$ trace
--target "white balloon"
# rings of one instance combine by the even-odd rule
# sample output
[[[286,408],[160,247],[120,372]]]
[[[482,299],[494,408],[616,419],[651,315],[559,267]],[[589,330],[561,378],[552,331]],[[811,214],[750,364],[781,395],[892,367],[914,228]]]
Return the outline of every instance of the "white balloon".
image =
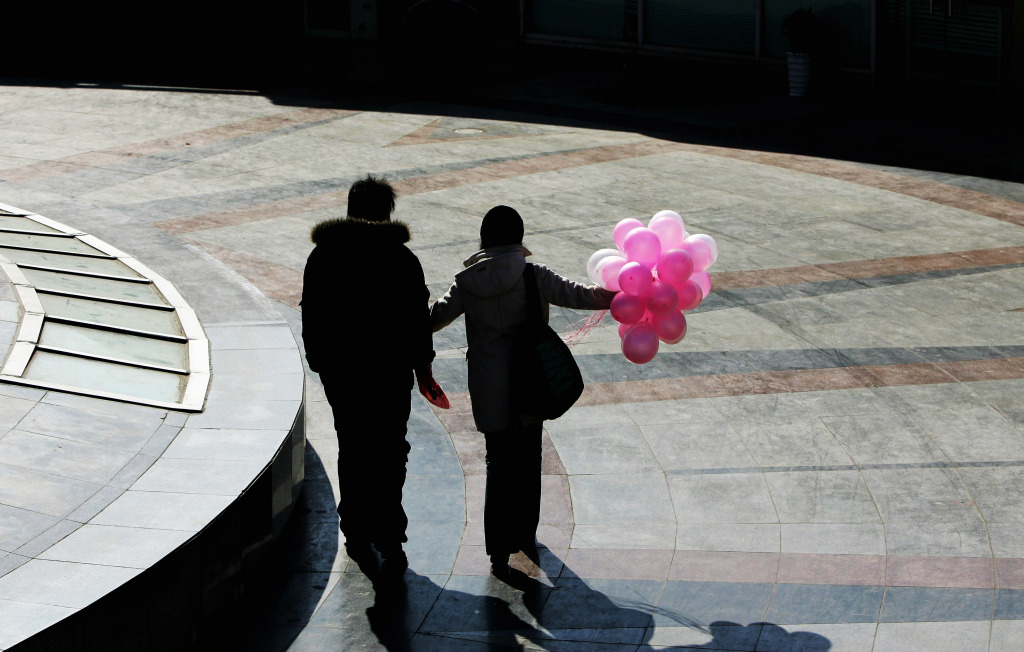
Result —
[[[675,211],[667,210],[662,210],[653,215],[649,224],[661,218],[670,218],[678,223],[681,230],[685,232],[685,226],[683,218]]]
[[[591,256],[587,264],[587,275],[594,284],[599,284],[599,279],[596,275],[597,264],[606,257],[614,255],[615,256],[620,256],[623,254],[617,249],[607,249],[600,249]]]

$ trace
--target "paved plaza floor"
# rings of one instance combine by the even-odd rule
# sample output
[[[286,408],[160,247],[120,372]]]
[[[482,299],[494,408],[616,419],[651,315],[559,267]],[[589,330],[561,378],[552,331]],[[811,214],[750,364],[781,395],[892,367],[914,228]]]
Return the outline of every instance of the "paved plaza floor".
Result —
[[[125,224],[146,225],[232,278],[246,279],[271,301],[299,338],[301,276],[313,223],[344,214],[348,185],[368,172],[389,178],[399,195],[395,218],[407,222],[433,298],[439,298],[476,247],[480,218],[494,204],[509,204],[523,214],[532,259],[583,282],[590,254],[608,246],[617,221],[670,209],[681,213],[690,232],[711,234],[721,247],[708,298],[688,316],[688,335],[644,366],[626,361],[610,315],[573,347],[588,387],[572,411],[545,426],[540,567],[514,557],[523,577],[514,587],[490,577],[483,542],[484,444],[469,415],[463,321],[435,335],[435,374],[453,403],[445,412],[414,396],[405,505],[410,517],[408,570],[401,595],[378,596],[368,578],[345,556],[335,517],[337,443],[322,387],[306,369],[306,484],[271,591],[230,638],[250,650],[596,650],[678,649],[885,652],[1012,652],[1024,644],[1024,184],[934,169],[918,149],[918,167],[896,167],[879,158],[827,156],[814,131],[803,132],[807,150],[767,146],[747,136],[804,117],[821,125],[820,107],[778,95],[699,106],[608,106],[577,82],[553,74],[526,84],[493,84],[470,103],[377,96],[305,98],[248,91],[9,82],[0,88],[0,200],[92,233],[91,215],[119,215]],[[876,126],[843,124],[824,133],[850,150]],[[553,308],[555,329],[571,333],[589,313]],[[1002,178],[1024,169],[1024,156],[1000,156]],[[136,255],[173,268],[157,241]],[[539,96],[559,112],[530,111]],[[354,273],[341,283],[373,282]]]

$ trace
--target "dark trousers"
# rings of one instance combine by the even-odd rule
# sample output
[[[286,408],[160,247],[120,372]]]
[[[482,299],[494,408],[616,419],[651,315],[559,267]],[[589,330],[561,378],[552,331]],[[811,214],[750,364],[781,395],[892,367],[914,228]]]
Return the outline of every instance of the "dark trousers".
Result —
[[[485,433],[486,451],[486,483],[484,517],[486,551],[488,555],[512,554],[535,544],[540,512],[542,447],[542,421],[528,426],[499,432]]]
[[[321,379],[332,410],[339,443],[338,468],[340,497],[338,507],[340,526],[348,545],[372,544],[383,554],[398,549],[406,540],[407,516],[401,504],[410,444],[406,441],[407,425],[411,409],[412,372],[381,378],[341,378],[334,375],[321,373]]]

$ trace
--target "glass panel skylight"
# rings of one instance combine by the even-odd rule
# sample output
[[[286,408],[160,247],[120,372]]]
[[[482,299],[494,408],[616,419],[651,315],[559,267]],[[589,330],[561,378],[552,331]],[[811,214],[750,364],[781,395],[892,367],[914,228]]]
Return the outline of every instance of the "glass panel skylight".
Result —
[[[40,292],[39,297],[47,316],[74,320],[132,330],[169,335],[182,336],[183,332],[174,311],[156,310],[79,298],[48,294]]]
[[[174,403],[180,401],[187,375],[175,374],[74,356],[37,351],[33,356],[23,377],[27,379],[73,388],[86,388],[94,392],[104,392],[141,398],[156,401]]]
[[[30,265],[58,269],[133,278],[141,278],[138,274],[116,259],[95,258],[37,251],[13,249],[0,247],[0,254],[19,265]]]
[[[74,325],[51,322],[47,322],[42,329],[39,346],[76,352],[91,356],[110,357],[139,364],[171,368],[184,371],[188,369],[187,346],[183,343],[133,335]]]
[[[167,303],[150,283],[136,283],[71,274],[23,268],[22,271],[32,285],[39,291],[51,291],[157,305],[167,305]]]

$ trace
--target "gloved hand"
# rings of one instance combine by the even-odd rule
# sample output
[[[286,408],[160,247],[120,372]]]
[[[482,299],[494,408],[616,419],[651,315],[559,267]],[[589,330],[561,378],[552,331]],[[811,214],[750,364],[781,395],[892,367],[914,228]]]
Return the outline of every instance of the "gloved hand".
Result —
[[[416,375],[419,392],[432,404],[442,409],[449,409],[450,404],[443,390],[432,376],[431,366],[427,365],[426,367],[415,371]]]

